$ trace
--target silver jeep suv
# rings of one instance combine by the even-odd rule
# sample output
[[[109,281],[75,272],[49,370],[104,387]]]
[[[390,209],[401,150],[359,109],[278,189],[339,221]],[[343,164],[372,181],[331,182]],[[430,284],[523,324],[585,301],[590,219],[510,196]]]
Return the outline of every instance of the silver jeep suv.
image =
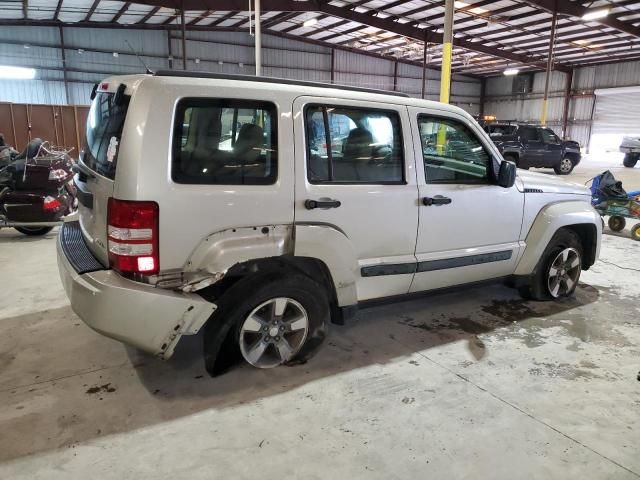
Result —
[[[572,295],[581,273],[597,260],[602,226],[586,188],[543,175],[519,171],[502,157],[485,132],[461,109],[447,105],[364,89],[260,78],[162,72],[153,75],[112,76],[96,86],[86,128],[86,144],[74,177],[80,205],[77,214],[67,218],[59,236],[58,254],[61,279],[75,312],[94,330],[164,358],[170,357],[181,337],[204,329],[204,354],[207,371],[216,375],[239,357],[257,367],[272,367],[309,355],[324,338],[329,321],[340,323],[368,301],[510,276],[523,295],[540,300]]]

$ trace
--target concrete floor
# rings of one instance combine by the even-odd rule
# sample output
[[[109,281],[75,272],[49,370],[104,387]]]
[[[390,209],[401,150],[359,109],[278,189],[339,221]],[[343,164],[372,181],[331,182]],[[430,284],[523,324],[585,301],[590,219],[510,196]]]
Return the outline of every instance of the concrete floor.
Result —
[[[0,479],[257,478],[377,478],[528,479],[537,478],[640,479],[640,383],[636,378],[640,369],[640,244],[623,235],[605,235],[600,262],[584,274],[575,299],[554,303],[524,303],[513,290],[500,285],[479,287],[361,311],[355,321],[344,327],[335,327],[321,352],[306,365],[262,371],[243,366],[218,379],[210,379],[201,366],[199,337],[185,339],[171,362],[160,362],[92,332],[71,312],[57,276],[54,233],[35,240],[8,230],[1,230],[0,235],[0,453]],[[583,181],[609,167],[585,161],[569,179]],[[640,187],[640,170],[615,170],[627,187]]]

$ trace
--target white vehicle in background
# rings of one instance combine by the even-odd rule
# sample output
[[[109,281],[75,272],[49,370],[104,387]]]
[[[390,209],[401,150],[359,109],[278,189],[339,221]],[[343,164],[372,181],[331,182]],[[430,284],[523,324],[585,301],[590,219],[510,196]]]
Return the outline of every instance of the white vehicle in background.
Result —
[[[625,136],[619,148],[621,152],[625,154],[623,161],[623,166],[630,168],[634,168],[640,158],[640,136]]]
[[[589,189],[544,175],[517,171],[514,164],[504,161],[488,136],[466,112],[453,106],[370,90],[264,78],[161,72],[151,75],[114,76],[97,85],[87,123],[86,145],[74,180],[78,188],[79,212],[65,222],[58,240],[59,273],[74,310],[92,329],[164,358],[170,357],[180,338],[203,329],[205,366],[212,375],[222,372],[236,357],[266,369],[308,355],[323,340],[329,322],[341,323],[367,301],[509,277],[527,298],[556,299],[573,294],[582,269],[588,269],[598,257],[603,222],[590,204]]]

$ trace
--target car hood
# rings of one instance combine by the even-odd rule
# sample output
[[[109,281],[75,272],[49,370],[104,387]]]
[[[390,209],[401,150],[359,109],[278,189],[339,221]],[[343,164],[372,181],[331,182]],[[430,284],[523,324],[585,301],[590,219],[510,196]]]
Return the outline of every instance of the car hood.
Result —
[[[572,194],[591,196],[590,189],[581,184],[568,182],[556,176],[549,174],[530,172],[518,169],[517,176],[522,184],[522,188],[525,192],[538,193]]]
[[[566,148],[574,149],[579,151],[580,149],[580,145],[578,142],[571,140],[566,140],[562,142],[563,146]]]

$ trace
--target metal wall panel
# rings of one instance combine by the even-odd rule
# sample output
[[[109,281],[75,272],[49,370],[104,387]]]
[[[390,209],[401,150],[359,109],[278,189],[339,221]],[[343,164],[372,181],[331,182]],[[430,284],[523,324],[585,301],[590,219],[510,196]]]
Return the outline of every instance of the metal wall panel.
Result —
[[[82,48],[89,49],[93,48],[102,49],[113,49],[117,51],[130,51],[126,42],[128,41],[132,48],[140,55],[149,54],[162,55],[166,55],[167,49],[166,33],[162,31],[128,29],[112,30],[99,28],[95,29],[64,27],[65,43],[69,46],[76,48]],[[25,29],[31,30],[33,27],[29,27]]]
[[[580,69],[576,70],[576,79],[573,86],[580,89],[591,90],[598,88],[604,88],[626,86],[635,86],[640,84],[640,60],[633,62],[628,62],[604,65]]]
[[[487,101],[485,105],[485,114],[490,115],[495,115],[498,119],[523,121],[537,122],[541,119],[543,98],[537,98],[535,99],[519,99],[509,100]],[[548,122],[556,122],[561,120],[564,103],[564,99],[559,97],[549,98],[547,116]]]
[[[59,40],[58,28],[54,27],[23,27],[3,26],[0,30],[0,44],[4,40],[9,40],[27,43],[35,43],[58,44]]]
[[[69,97],[69,103],[87,104],[91,84],[113,73],[139,73],[145,71],[141,60],[152,69],[169,69],[168,31],[84,29],[64,26],[64,35]],[[187,31],[188,70],[252,75],[255,71],[253,39],[247,32],[193,32]],[[5,27],[0,33],[0,64],[38,66],[38,77],[57,81],[63,79],[59,32],[58,28]],[[275,36],[263,35],[263,74],[268,76],[329,82],[331,78],[331,49]],[[335,50],[335,83],[362,86],[388,90],[393,90],[395,60],[381,59],[342,50]],[[0,91],[0,101],[19,98],[27,102],[30,91],[35,102],[64,103],[57,85],[50,93],[46,82],[40,81],[16,92],[14,84]],[[480,82],[476,79],[454,74],[452,88],[452,103],[474,111],[478,109]],[[398,63],[397,90],[419,98],[421,91],[422,67]],[[426,98],[438,100],[440,71],[427,69]],[[173,31],[171,43],[173,69],[182,69],[182,44],[179,31]],[[24,47],[30,43],[46,45]],[[131,48],[140,55],[139,59],[131,52]]]
[[[0,80],[0,93],[1,101],[16,103],[51,104],[67,104],[63,81],[26,80]]]

